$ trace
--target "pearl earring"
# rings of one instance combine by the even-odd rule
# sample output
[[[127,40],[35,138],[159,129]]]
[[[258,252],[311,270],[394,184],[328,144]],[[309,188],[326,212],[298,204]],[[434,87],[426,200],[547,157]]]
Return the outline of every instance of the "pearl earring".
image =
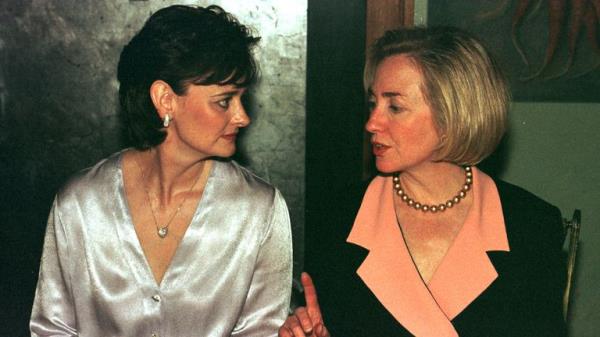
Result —
[[[168,128],[172,119],[170,115],[168,114],[167,113],[163,119],[163,127]]]

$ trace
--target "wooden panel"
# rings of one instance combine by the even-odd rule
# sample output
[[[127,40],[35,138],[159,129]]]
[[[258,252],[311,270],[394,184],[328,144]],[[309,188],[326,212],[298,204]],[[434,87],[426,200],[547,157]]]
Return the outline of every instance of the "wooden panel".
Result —
[[[404,26],[412,26],[414,23],[414,0],[366,0],[366,35],[365,39],[367,52],[369,47],[375,40],[383,35],[385,31]],[[363,142],[363,179],[367,179],[375,173],[371,152],[370,138],[369,134],[365,132]],[[369,116],[365,116],[365,121],[368,117]]]
[[[366,44],[368,46],[376,39],[382,35],[387,30],[402,26],[409,26],[414,24],[414,0],[366,0]]]

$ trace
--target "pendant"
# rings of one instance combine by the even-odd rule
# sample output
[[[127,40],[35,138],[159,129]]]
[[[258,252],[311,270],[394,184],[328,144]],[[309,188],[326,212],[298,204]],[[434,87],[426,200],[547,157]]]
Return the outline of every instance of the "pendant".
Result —
[[[162,227],[157,230],[158,237],[159,236],[161,238],[165,238],[167,236],[168,232],[168,228],[166,227]]]

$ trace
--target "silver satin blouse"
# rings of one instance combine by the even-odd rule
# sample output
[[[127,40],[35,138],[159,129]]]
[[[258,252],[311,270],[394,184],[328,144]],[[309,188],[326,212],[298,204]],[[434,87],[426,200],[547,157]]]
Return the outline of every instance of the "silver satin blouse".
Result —
[[[32,336],[267,336],[274,336],[287,315],[291,285],[292,251],[290,224],[287,207],[279,191],[234,162],[215,162],[195,214],[160,285],[156,283],[137,237],[127,205],[121,168],[121,154],[117,153],[77,175],[57,195],[49,217],[39,277],[30,325]]]

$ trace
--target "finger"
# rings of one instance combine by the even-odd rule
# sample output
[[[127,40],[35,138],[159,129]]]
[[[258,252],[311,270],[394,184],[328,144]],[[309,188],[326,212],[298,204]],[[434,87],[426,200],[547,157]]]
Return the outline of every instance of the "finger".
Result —
[[[316,289],[313,283],[312,279],[308,273],[304,272],[301,275],[301,282],[304,288],[306,305],[308,312],[311,317],[315,322],[322,322],[322,317],[318,301]]]
[[[285,326],[281,326],[278,331],[278,337],[294,337],[294,336],[290,330]]]
[[[278,332],[278,337],[304,337],[308,336],[306,335],[302,332],[295,331],[289,330],[291,329],[285,326],[281,326]]]
[[[297,318],[299,320],[300,324],[302,327],[304,332],[308,334],[312,332],[313,328],[313,323],[305,307],[299,307],[295,310],[294,314]]]
[[[293,337],[305,337],[306,335],[296,315],[292,316],[288,316],[284,324],[284,328],[285,327],[290,331],[291,331]]]
[[[318,303],[316,289],[312,280],[312,279],[308,273],[304,272],[301,275],[301,282],[304,289],[306,303],[308,308],[309,307],[318,307]]]
[[[314,328],[315,332],[315,336],[318,337],[330,337],[330,335],[327,329],[324,324],[320,323]]]

